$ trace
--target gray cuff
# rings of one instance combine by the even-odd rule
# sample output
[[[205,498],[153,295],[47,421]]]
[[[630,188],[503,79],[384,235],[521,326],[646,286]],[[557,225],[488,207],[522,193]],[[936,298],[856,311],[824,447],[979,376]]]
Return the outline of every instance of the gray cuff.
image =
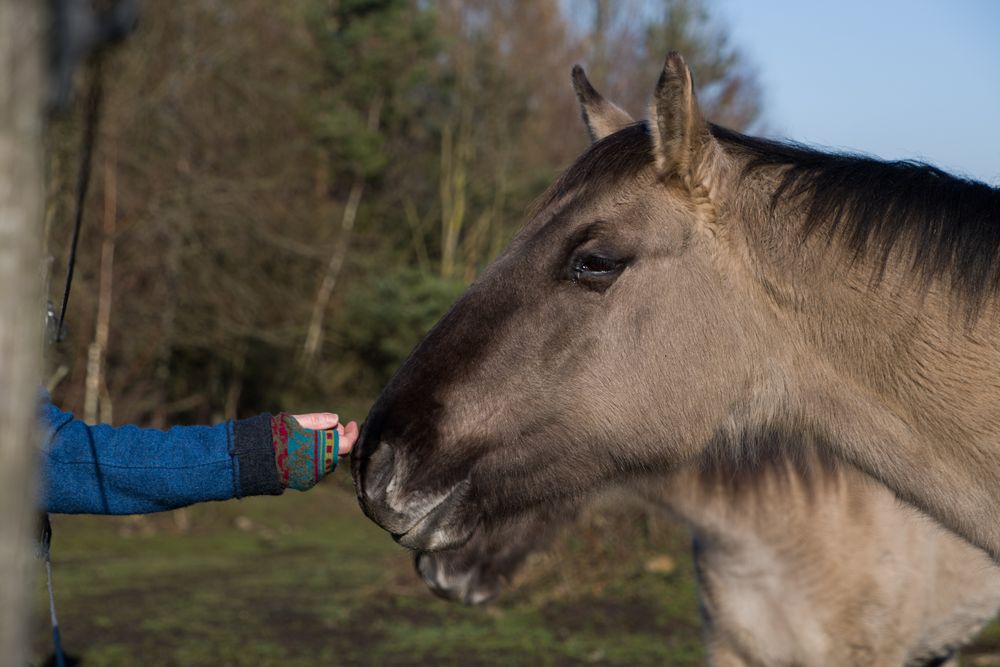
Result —
[[[269,495],[280,495],[284,489],[280,482],[275,458],[272,431],[272,414],[266,413],[251,418],[233,421],[234,442],[233,455],[237,462],[239,481],[238,496]]]

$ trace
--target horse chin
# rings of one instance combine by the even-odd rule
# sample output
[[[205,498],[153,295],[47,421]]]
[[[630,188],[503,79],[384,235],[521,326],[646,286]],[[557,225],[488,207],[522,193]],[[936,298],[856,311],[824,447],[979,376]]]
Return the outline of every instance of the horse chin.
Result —
[[[501,590],[498,582],[488,582],[483,580],[483,574],[480,568],[473,566],[460,571],[449,568],[445,555],[441,554],[417,553],[413,564],[417,572],[432,593],[441,598],[471,606],[485,604],[497,598]]]

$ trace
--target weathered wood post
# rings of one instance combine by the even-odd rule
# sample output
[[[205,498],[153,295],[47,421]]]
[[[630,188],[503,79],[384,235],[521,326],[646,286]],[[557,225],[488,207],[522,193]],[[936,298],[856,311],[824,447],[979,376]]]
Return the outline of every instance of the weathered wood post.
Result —
[[[43,64],[47,3],[36,0],[5,0],[0,3],[0,666],[22,667],[27,664],[27,621],[31,615],[28,599],[36,508],[35,457],[37,394],[41,376],[41,293],[42,271],[41,259],[42,209],[44,201],[42,152],[43,100],[46,90]]]

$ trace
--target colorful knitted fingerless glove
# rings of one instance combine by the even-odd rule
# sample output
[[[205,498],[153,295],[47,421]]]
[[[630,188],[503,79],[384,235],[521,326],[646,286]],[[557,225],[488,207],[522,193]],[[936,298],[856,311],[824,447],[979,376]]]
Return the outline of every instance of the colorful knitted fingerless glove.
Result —
[[[312,487],[324,476],[332,472],[336,466],[339,453],[339,435],[336,429],[322,430],[315,430],[302,427],[294,417],[286,413],[280,413],[272,417],[272,436],[279,479],[283,487],[305,491]]]

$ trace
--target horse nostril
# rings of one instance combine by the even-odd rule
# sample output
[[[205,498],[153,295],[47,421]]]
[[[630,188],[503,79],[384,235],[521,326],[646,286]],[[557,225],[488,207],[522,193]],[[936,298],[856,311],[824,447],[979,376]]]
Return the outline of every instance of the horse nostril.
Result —
[[[364,493],[369,499],[379,499],[383,498],[394,474],[394,466],[395,454],[393,449],[386,442],[379,442],[374,449],[367,457],[365,463],[365,471],[362,478]]]

